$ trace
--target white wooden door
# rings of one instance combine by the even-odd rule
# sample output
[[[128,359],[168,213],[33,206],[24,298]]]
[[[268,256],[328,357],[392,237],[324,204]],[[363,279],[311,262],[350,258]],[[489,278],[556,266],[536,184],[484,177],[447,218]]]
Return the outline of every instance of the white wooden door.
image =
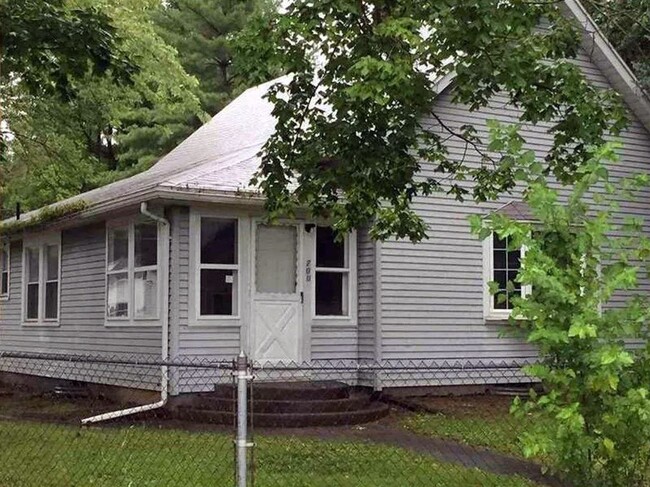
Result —
[[[301,233],[298,225],[267,225],[255,222],[254,234],[252,308],[251,349],[253,360],[265,362],[298,362],[302,361],[303,327],[302,285],[299,272],[299,265],[301,253]]]

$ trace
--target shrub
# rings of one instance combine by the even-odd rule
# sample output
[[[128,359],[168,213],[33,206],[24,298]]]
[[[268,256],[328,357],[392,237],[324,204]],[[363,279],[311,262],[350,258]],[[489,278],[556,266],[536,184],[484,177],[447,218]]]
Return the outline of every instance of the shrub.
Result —
[[[608,145],[593,150],[590,162],[581,168],[572,188],[558,188],[542,173],[530,152],[525,151],[515,133],[492,126],[493,149],[505,150],[520,167],[520,176],[525,185],[524,198],[534,216],[534,222],[518,222],[501,215],[471,218],[473,230],[483,239],[494,232],[501,237],[508,237],[513,247],[526,246],[517,282],[532,288],[528,297],[515,299],[510,328],[538,347],[540,360],[526,369],[527,373],[541,381],[545,392],[514,403],[512,413],[544,419],[522,438],[525,455],[547,457],[552,467],[576,485],[618,487],[648,486],[650,459],[650,349],[647,341],[650,310],[647,292],[639,288],[642,277],[646,277],[650,243],[643,231],[643,220],[634,217],[620,218],[619,203],[629,201],[648,185],[648,176],[644,174],[614,180],[607,168],[616,162],[616,146]]]

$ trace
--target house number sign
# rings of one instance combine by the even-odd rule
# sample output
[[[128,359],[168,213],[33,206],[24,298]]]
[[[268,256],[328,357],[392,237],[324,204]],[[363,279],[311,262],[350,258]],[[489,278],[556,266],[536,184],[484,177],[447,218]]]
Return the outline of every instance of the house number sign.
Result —
[[[311,281],[311,261],[309,258],[306,262],[306,266],[305,270],[306,276],[306,281],[309,282]]]

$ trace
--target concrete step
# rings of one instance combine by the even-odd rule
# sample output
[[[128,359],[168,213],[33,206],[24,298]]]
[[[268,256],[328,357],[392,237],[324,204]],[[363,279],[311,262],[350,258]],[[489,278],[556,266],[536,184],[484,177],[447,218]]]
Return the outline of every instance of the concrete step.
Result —
[[[337,412],[353,411],[364,408],[370,401],[369,395],[362,392],[358,392],[352,391],[348,397],[344,398],[314,400],[312,399],[305,400],[301,399],[293,400],[269,400],[253,399],[253,401],[249,401],[249,407],[256,413],[279,413],[283,414],[296,413]],[[236,405],[236,400],[210,396],[201,396],[193,399],[192,403],[187,406],[194,409],[209,410],[213,410],[225,412],[234,412]]]
[[[306,381],[278,382],[254,382],[252,386],[252,396],[255,401],[272,401],[279,400],[290,401],[294,400],[303,401],[315,401],[335,399],[345,399],[349,397],[350,391],[350,387],[346,384],[334,381]],[[200,393],[199,397],[209,397],[227,399],[235,399],[235,390],[234,385],[226,384],[215,385],[214,391],[206,393]]]
[[[382,402],[368,402],[364,407],[354,410],[330,412],[275,413],[253,413],[252,418],[253,427],[289,428],[350,425],[365,423],[378,420],[386,416],[389,411],[388,405]],[[207,409],[197,409],[185,406],[181,406],[175,411],[179,419],[227,425],[234,424],[234,413]]]

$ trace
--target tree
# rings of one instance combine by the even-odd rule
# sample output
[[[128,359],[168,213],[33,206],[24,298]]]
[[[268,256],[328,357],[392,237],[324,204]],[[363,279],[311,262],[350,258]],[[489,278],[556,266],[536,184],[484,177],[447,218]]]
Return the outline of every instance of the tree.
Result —
[[[618,0],[614,1],[592,0],[586,0],[585,4],[608,38],[623,58],[634,70],[646,90],[650,90],[650,0]]]
[[[18,200],[27,209],[41,206],[145,169],[189,134],[203,116],[196,94],[197,82],[184,71],[178,60],[176,51],[167,45],[155,32],[149,16],[160,4],[155,0],[105,0],[101,1],[77,0],[74,4],[77,9],[95,8],[109,16],[114,30],[120,39],[119,48],[136,69],[129,84],[117,83],[109,72],[101,73],[88,69],[68,73],[69,84],[75,87],[75,96],[67,100],[48,92],[33,93],[21,82],[7,85],[5,117],[12,129],[11,159],[5,163],[4,171],[7,180],[3,204],[11,209]]]
[[[237,78],[234,68],[234,53],[231,45],[233,35],[240,31],[255,13],[264,17],[268,16],[272,7],[271,3],[260,0],[175,0],[161,7],[153,17],[157,25],[157,32],[182,55],[180,59],[185,70],[199,80],[199,96],[203,110],[212,115],[221,110],[242,88],[242,80]]]
[[[515,183],[513,164],[486,151],[471,125],[457,131],[443,125],[443,135],[422,123],[427,118],[440,122],[432,109],[439,78],[455,72],[454,100],[475,110],[484,106],[499,91],[521,110],[522,123],[553,122],[554,144],[547,159],[539,162],[561,182],[569,182],[589,156],[588,145],[601,145],[607,132],[616,133],[624,126],[623,110],[614,93],[599,91],[588,84],[577,66],[569,62],[579,51],[579,28],[560,13],[555,2],[478,0],[473,2],[454,0],[442,2],[339,0],[297,0],[269,21],[255,23],[256,32],[242,35],[238,47],[245,71],[258,81],[269,78],[278,67],[292,75],[287,82],[275,84],[269,95],[279,125],[264,148],[261,168],[256,178],[267,197],[267,208],[272,216],[291,214],[298,207],[308,207],[314,215],[330,218],[340,232],[371,223],[374,238],[407,237],[417,241],[425,237],[427,228],[412,208],[414,198],[443,190],[460,199],[470,196],[481,202],[511,189]],[[455,137],[480,154],[483,163],[474,166],[447,158],[444,142],[446,136]],[[432,164],[437,174],[425,177],[421,173],[422,164]],[[538,30],[543,21],[549,26]]]
[[[31,93],[56,93],[68,100],[74,93],[73,79],[85,73],[90,68],[94,74],[105,74],[110,70],[117,79],[128,79],[133,69],[119,51],[114,27],[109,16],[90,5],[80,8],[71,7],[63,0],[1,0],[0,8],[0,84],[4,85],[10,80],[20,80],[21,85]]]
[[[116,36],[115,29],[109,17],[92,6],[72,7],[62,0],[0,0],[0,208],[6,201],[5,191],[8,169],[8,142],[17,136],[9,130],[7,122],[18,106],[24,107],[19,98],[45,96],[56,98],[57,102],[69,102],[78,95],[74,79],[84,73],[90,72],[98,76],[110,76],[115,84],[128,83],[135,71],[119,48],[120,41]],[[23,96],[17,96],[18,86]]]

